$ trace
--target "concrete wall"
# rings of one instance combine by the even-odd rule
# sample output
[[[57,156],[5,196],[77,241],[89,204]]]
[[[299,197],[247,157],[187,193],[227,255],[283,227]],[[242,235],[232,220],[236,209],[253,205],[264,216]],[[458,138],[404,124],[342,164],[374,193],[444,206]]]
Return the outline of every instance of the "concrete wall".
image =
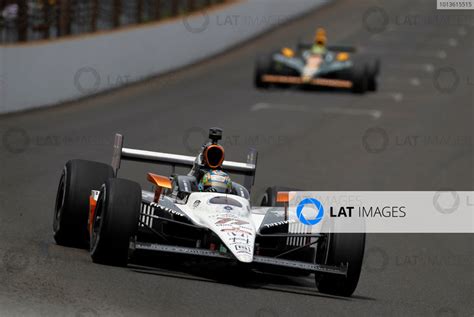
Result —
[[[327,1],[317,0],[253,0],[237,2],[191,16],[155,24],[143,25],[123,30],[44,42],[10,46],[0,46],[0,113],[5,113],[57,104],[94,94],[194,63],[202,59],[221,52],[233,45],[246,40],[321,5]]]

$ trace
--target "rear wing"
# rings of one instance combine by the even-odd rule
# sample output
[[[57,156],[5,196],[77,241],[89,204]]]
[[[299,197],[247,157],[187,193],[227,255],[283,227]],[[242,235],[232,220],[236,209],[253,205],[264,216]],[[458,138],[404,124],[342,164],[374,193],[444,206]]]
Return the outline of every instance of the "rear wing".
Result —
[[[115,175],[117,175],[122,159],[132,161],[149,163],[172,166],[174,174],[175,167],[186,167],[193,168],[196,158],[197,157],[157,152],[127,148],[123,148],[124,137],[120,134],[116,134],[114,144],[112,161],[112,165]],[[244,176],[244,185],[249,192],[254,184],[256,171],[258,153],[255,149],[251,149],[248,154],[246,163],[229,161],[224,161],[222,167],[225,171],[230,173]]]
[[[339,52],[355,53],[357,52],[357,48],[353,46],[335,45],[328,45],[327,48],[328,51]],[[297,45],[297,49],[300,50],[305,50],[309,49],[314,45],[311,43],[303,42],[299,42]]]
[[[330,45],[326,48],[330,51],[340,52],[355,53],[357,52],[357,48],[352,46],[334,45]]]

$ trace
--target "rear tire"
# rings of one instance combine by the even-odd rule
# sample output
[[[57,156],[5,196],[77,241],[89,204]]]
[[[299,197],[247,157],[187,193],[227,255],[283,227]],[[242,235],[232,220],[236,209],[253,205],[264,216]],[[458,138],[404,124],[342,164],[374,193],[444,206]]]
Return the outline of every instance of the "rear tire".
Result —
[[[67,162],[63,170],[58,187],[53,224],[53,228],[54,238],[57,244],[65,246],[82,247],[86,247],[88,242],[88,231],[87,227],[89,210],[89,198],[92,190],[99,190],[103,183],[108,179],[113,177],[114,173],[112,167],[102,163],[80,160],[72,160]]]
[[[371,75],[368,80],[368,84],[367,89],[368,91],[373,92],[377,91],[378,87],[378,85],[376,77],[373,75]]]
[[[271,67],[271,60],[270,56],[266,55],[261,55],[257,57],[257,59],[255,69],[255,74],[254,83],[256,88],[265,89],[269,88],[271,86],[267,83],[263,81],[263,76],[270,73]]]
[[[356,288],[359,280],[362,264],[365,246],[365,233],[331,233],[326,236],[325,242],[318,244],[317,264],[321,264],[339,266],[348,263],[348,269],[347,276],[343,276],[332,274],[316,273],[315,276],[316,285],[320,292],[340,296],[348,297],[352,295]]]
[[[363,64],[361,65],[355,65],[352,70],[352,84],[353,82],[352,92],[358,94],[363,94],[367,91],[368,87],[369,76],[367,66]]]
[[[92,226],[91,235],[91,243],[90,252],[93,262],[98,263],[117,266],[123,266],[127,265],[129,254],[129,247],[131,238],[136,236],[138,229],[142,197],[140,185],[132,181],[121,179],[108,179],[102,188],[99,197]]]
[[[370,63],[368,69],[368,76],[369,74],[368,81],[368,87],[367,85],[368,91],[374,92],[378,89],[377,77],[380,71],[380,61],[381,60],[377,59],[376,60]]]

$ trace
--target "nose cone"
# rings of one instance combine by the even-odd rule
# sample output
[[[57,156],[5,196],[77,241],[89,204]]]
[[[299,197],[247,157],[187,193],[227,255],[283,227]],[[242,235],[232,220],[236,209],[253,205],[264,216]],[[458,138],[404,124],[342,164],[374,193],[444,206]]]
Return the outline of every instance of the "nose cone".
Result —
[[[234,240],[233,238],[229,239],[221,238],[224,243],[237,260],[244,263],[250,263],[253,261],[254,245],[254,236],[250,235],[246,235],[244,239],[240,240]]]
[[[224,217],[218,217],[210,227],[218,236],[228,249],[235,257],[239,261],[245,263],[250,263],[253,261],[254,245],[256,232],[252,224],[249,219],[239,217],[234,215],[232,216],[228,215]]]
[[[253,222],[249,215],[248,202],[242,198],[232,197],[239,202],[234,204],[221,204],[216,201],[212,201],[208,198],[211,203],[203,204],[193,212],[199,218],[200,222],[214,232],[220,239],[227,249],[239,262],[246,263],[250,263],[253,261],[254,247],[256,232]],[[216,194],[206,194],[215,199]]]
[[[251,263],[253,260],[253,256],[249,254],[245,254],[237,255],[239,254],[234,254],[239,261],[245,263]]]

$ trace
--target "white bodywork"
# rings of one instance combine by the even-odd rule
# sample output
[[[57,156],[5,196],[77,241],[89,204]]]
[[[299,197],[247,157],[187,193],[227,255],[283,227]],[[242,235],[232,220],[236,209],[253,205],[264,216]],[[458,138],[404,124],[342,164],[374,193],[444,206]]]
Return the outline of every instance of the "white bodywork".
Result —
[[[207,228],[211,230],[216,234],[235,257],[240,261],[245,263],[249,263],[253,261],[254,247],[256,233],[264,217],[264,211],[262,214],[251,212],[250,202],[246,199],[235,195],[196,192],[190,195],[185,205],[179,205],[180,209],[196,224]],[[240,203],[241,207],[230,204],[213,204],[210,200],[217,197],[228,197]]]

